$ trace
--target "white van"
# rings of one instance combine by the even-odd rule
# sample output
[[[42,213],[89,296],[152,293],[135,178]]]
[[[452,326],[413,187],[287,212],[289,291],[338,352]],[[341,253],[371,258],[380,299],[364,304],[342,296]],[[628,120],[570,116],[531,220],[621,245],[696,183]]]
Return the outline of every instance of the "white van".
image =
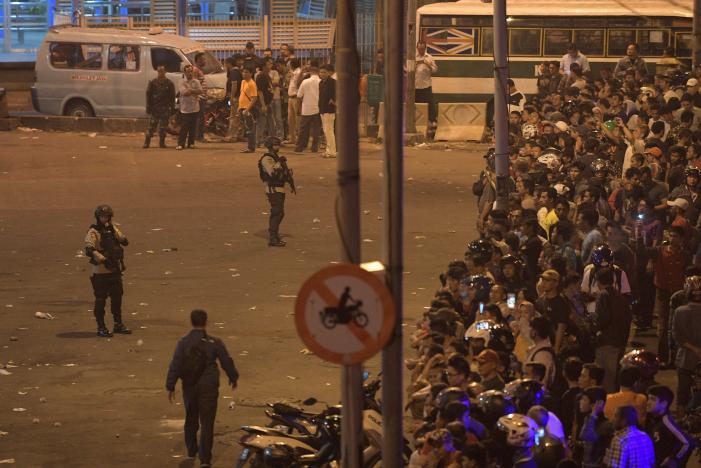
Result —
[[[161,65],[166,67],[168,77],[177,88],[182,77],[182,68],[188,64],[194,64],[196,55],[203,53],[206,64],[202,69],[205,75],[205,86],[210,96],[220,98],[225,96],[227,76],[220,62],[199,43],[186,37],[164,33],[159,29],[150,32],[103,28],[81,28],[69,26],[59,26],[50,29],[37,52],[36,67],[36,82],[32,88],[33,107],[39,112],[47,114],[86,117],[145,117],[146,88],[149,81],[157,76],[156,68]]]

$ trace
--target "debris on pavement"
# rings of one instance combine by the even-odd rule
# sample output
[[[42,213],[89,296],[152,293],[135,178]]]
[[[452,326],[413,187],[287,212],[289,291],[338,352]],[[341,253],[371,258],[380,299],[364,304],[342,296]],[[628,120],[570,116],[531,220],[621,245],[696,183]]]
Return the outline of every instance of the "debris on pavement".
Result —
[[[18,341],[18,337],[14,336],[10,336],[10,341]]]
[[[38,311],[34,313],[35,318],[42,319],[54,320],[56,318],[51,315],[52,314],[41,312],[42,311]]]
[[[60,427],[63,425],[59,422],[54,422],[53,425],[55,427]]]
[[[40,421],[39,418],[35,418],[32,420],[32,424],[39,424]]]
[[[15,459],[13,458],[9,458],[11,459],[6,459],[0,460],[0,464],[13,464],[15,463]]]
[[[12,375],[12,373],[4,369],[1,369],[0,367],[0,375]]]
[[[12,409],[13,412],[25,412],[26,410],[26,408],[18,407]]]

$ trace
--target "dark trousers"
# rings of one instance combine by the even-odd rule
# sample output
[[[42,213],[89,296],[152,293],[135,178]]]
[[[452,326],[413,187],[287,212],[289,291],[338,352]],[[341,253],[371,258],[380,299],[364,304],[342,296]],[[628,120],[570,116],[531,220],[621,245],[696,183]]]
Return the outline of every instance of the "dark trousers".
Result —
[[[310,132],[312,139],[311,149],[314,153],[318,151],[319,143],[319,139],[321,128],[321,121],[320,114],[316,114],[312,115],[302,115],[299,127],[299,132],[295,151],[301,152],[306,148],[309,140]]]
[[[205,117],[205,105],[204,101],[200,101],[200,108],[197,114],[196,123],[196,136],[198,140],[204,139],[205,125],[204,119]]]
[[[678,383],[677,386],[677,407],[685,407],[689,402],[691,398],[691,393],[693,382],[693,371],[678,367],[677,370]]]
[[[198,114],[199,113],[180,113],[181,123],[181,127],[178,139],[178,146],[184,147],[187,139],[187,146],[193,146],[195,143],[195,136]]]
[[[218,385],[210,382],[200,382],[192,386],[183,386],[183,397],[186,413],[184,428],[185,442],[189,457],[199,453],[200,463],[211,463],[212,456],[213,436],[218,397]],[[197,436],[198,429],[200,433],[199,444]]]
[[[169,115],[165,113],[161,114],[151,114],[149,120],[147,135],[149,138],[153,137],[157,129],[159,130],[159,136],[165,137],[168,126]]]
[[[657,288],[656,290],[655,307],[655,311],[658,316],[657,331],[658,329],[658,356],[663,363],[670,363],[669,336],[669,305],[671,294],[669,291]]]
[[[105,274],[95,274],[90,277],[95,298],[94,313],[97,322],[98,328],[106,328],[105,321],[104,322],[106,301],[109,296],[110,300],[110,306],[115,324],[122,323],[121,310],[123,291],[123,287],[121,274],[115,274],[109,273]]]
[[[241,125],[243,126],[243,131],[245,136],[247,140],[247,146],[249,150],[255,151],[256,147],[256,119],[254,111],[249,112],[245,114],[241,108],[239,111]]]
[[[269,233],[271,238],[279,238],[279,227],[284,217],[284,209],[285,193],[277,192],[267,194],[269,202],[271,207],[269,219]]]
[[[433,98],[432,87],[427,87],[429,88],[417,89],[415,91],[415,103],[428,103],[428,120],[431,122],[435,122],[437,118],[436,106]]]

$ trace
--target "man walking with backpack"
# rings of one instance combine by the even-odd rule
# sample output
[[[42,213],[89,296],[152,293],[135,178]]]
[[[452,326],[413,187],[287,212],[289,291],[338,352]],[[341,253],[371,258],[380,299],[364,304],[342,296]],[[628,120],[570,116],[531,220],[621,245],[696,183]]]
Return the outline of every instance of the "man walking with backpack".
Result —
[[[279,227],[284,217],[284,206],[286,190],[284,185],[288,184],[292,192],[296,194],[296,190],[292,172],[287,165],[286,158],[278,154],[281,144],[280,138],[275,137],[268,137],[264,143],[268,151],[260,158],[258,163],[259,175],[261,179],[265,184],[267,197],[270,204],[269,231],[269,246],[282,247],[286,245],[285,241],[281,240],[279,233]]]
[[[190,317],[193,328],[190,332],[179,340],[167,374],[166,386],[169,401],[173,404],[177,379],[182,379],[183,398],[186,412],[184,430],[188,457],[193,458],[199,453],[200,467],[211,467],[214,423],[216,414],[219,384],[219,371],[216,363],[217,359],[227,375],[231,388],[236,390],[239,374],[223,342],[218,338],[208,335],[206,331],[207,314],[204,310],[196,309],[191,312]],[[197,432],[201,428],[199,444],[197,438]]]

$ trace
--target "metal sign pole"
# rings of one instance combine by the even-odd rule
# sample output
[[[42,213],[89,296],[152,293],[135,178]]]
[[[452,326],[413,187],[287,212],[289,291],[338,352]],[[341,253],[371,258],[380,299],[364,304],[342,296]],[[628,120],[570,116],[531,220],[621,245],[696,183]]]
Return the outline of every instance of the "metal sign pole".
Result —
[[[508,210],[508,179],[509,175],[508,164],[508,155],[509,151],[508,142],[508,108],[507,99],[508,95],[507,82],[508,71],[507,58],[506,0],[493,0],[493,32],[495,69],[494,70],[494,85],[495,89],[494,100],[495,163],[496,179],[496,208],[502,210]]]
[[[382,358],[383,380],[382,394],[383,438],[383,467],[398,468],[403,466],[403,424],[402,339],[403,223],[403,131],[404,117],[403,107],[404,73],[403,68],[406,48],[414,48],[413,44],[405,45],[405,33],[404,22],[406,11],[405,0],[386,0],[385,15],[385,122],[385,190],[384,194],[385,212],[384,260],[387,271],[387,283],[395,301],[396,319],[393,335],[389,344],[384,348]],[[407,103],[407,123],[412,122],[413,108]],[[413,73],[408,76],[410,90],[413,83]],[[410,60],[414,59],[414,49],[410,49]],[[408,14],[416,14],[410,10]]]
[[[336,211],[339,223],[341,243],[341,258],[348,263],[359,264],[361,259],[360,226],[359,154],[358,128],[359,86],[359,59],[357,51],[354,26],[355,10],[353,0],[339,0],[337,4],[337,46],[336,50],[337,64],[337,123],[338,155],[337,171],[339,188]],[[361,441],[362,425],[361,393],[362,387],[362,368],[360,364],[343,365],[342,378],[342,466],[346,468],[360,468],[362,459]]]

